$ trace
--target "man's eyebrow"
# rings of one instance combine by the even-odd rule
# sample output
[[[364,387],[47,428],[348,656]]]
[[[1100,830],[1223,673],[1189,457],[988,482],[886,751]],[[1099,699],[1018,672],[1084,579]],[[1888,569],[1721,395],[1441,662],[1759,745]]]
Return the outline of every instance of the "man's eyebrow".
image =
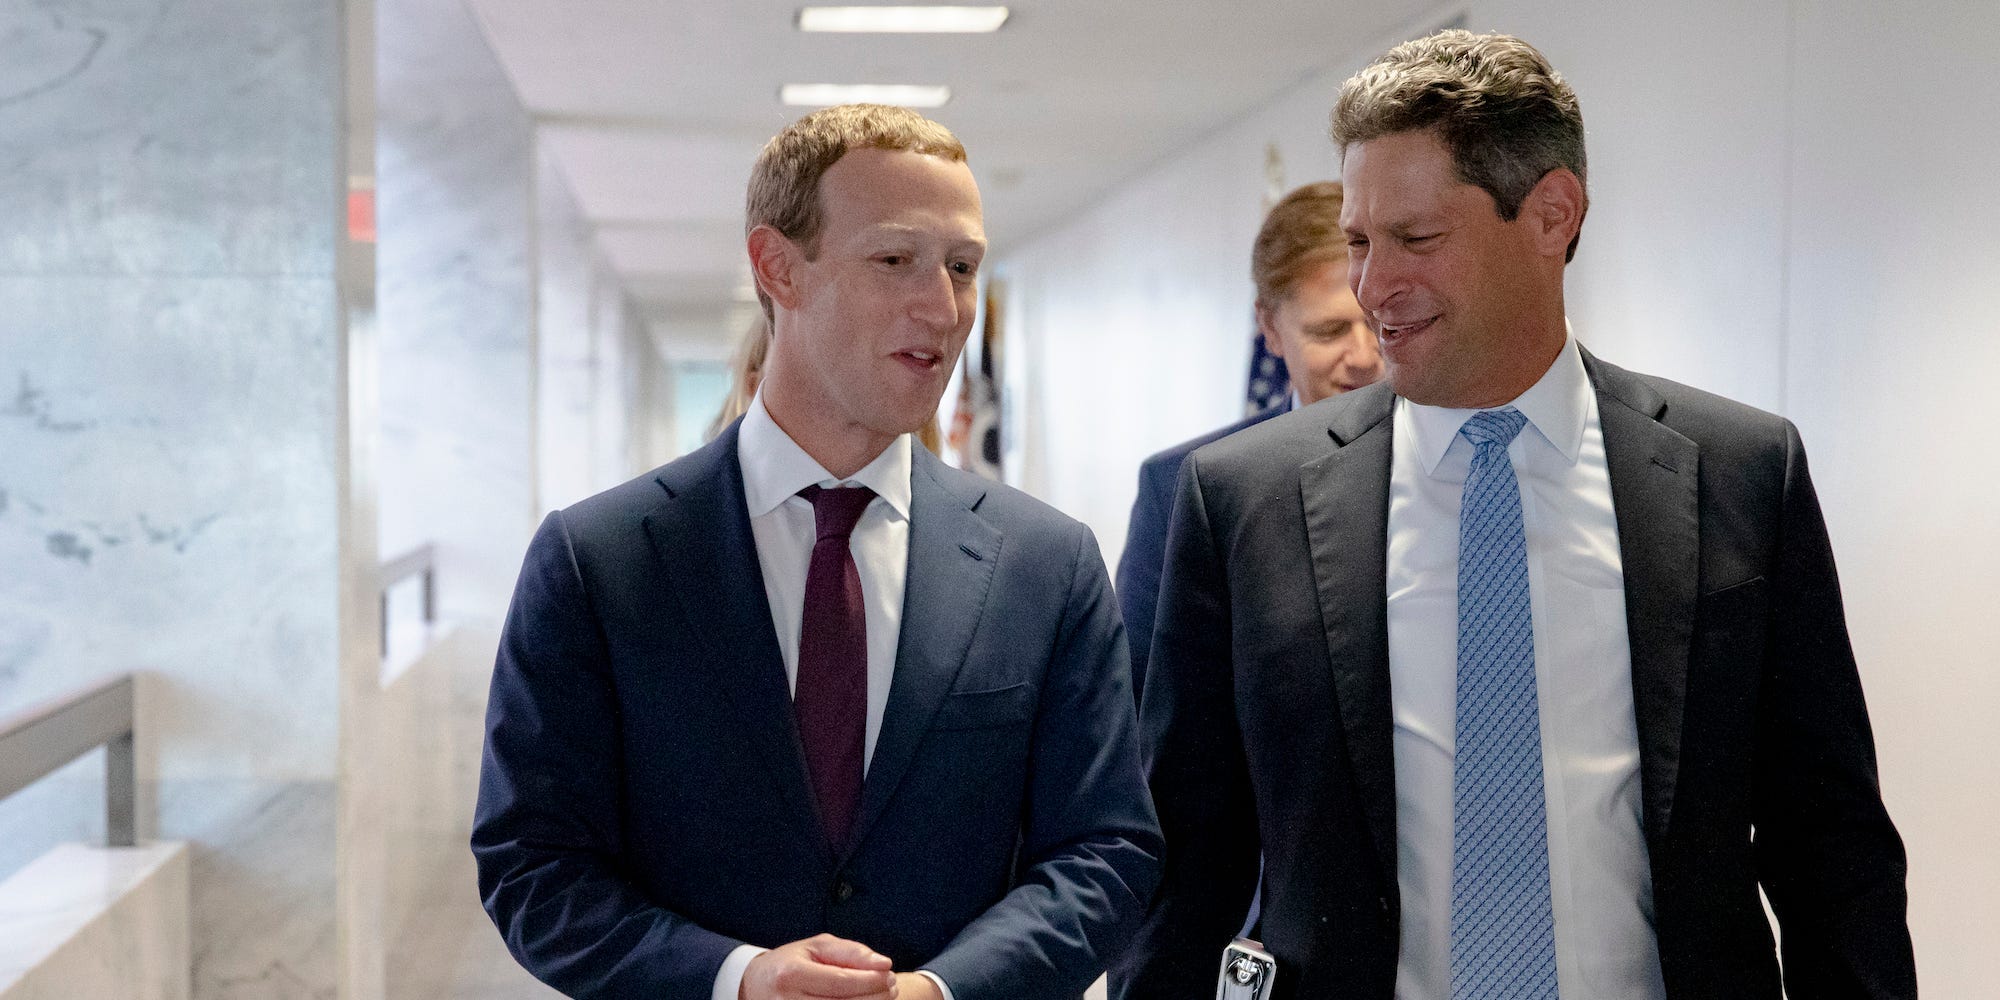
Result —
[[[881,222],[869,226],[867,231],[871,236],[886,237],[911,237],[928,239],[932,237],[932,232],[923,228],[902,223],[890,222]],[[946,241],[955,246],[976,246],[984,250],[988,245],[984,233],[964,237],[947,237]]]
[[[1419,230],[1429,232],[1439,231],[1446,228],[1443,220],[1431,215],[1419,215],[1399,219],[1385,226],[1386,230],[1397,235],[1405,235]]]

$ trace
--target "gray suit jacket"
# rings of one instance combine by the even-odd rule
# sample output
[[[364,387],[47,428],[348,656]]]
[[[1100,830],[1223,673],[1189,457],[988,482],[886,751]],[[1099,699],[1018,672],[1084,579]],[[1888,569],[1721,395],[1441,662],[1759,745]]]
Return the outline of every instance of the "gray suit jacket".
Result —
[[[1598,397],[1622,555],[1641,759],[1644,831],[1655,888],[1655,924],[1669,997],[1778,998],[1781,973],[1757,888],[1767,892],[1784,930],[1783,982],[1791,998],[1915,996],[1902,845],[1880,801],[1870,728],[1844,622],[1833,559],[1797,432],[1786,420],[1709,394],[1600,362],[1584,354]],[[1250,898],[1264,854],[1262,935],[1279,962],[1279,996],[1383,998],[1393,995],[1400,922],[1385,583],[1393,395],[1386,384],[1355,391],[1234,435],[1191,455],[1182,473],[1141,720],[1151,788],[1169,846],[1163,883],[1138,941],[1113,973],[1114,996],[1171,999],[1211,995],[1218,956]]]

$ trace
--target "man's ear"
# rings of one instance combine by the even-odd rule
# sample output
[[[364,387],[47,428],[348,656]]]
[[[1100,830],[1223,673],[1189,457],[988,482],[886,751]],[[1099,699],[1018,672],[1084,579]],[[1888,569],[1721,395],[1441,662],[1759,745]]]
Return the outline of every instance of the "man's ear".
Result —
[[[1254,308],[1255,320],[1263,338],[1267,352],[1280,358],[1284,357],[1284,345],[1276,327],[1276,320],[1272,308],[1259,301]]]
[[[1535,246],[1543,256],[1564,256],[1578,234],[1586,209],[1585,193],[1581,180],[1570,169],[1558,167],[1545,174],[1523,201],[1520,216],[1532,223]]]
[[[753,277],[758,287],[775,304],[794,309],[798,301],[795,266],[802,256],[799,246],[767,224],[760,224],[752,229],[746,239]]]

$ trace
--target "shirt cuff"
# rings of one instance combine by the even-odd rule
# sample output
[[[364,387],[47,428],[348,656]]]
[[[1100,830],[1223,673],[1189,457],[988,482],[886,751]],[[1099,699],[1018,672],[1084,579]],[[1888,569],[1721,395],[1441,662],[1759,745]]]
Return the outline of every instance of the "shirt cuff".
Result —
[[[940,977],[930,971],[919,969],[916,974],[923,976],[930,980],[936,985],[944,1000],[954,1000],[954,996],[951,990]]]
[[[728,954],[717,973],[710,1000],[738,1000],[743,977],[751,960],[769,949],[746,944],[737,947]],[[945,1000],[952,1000],[947,992]]]

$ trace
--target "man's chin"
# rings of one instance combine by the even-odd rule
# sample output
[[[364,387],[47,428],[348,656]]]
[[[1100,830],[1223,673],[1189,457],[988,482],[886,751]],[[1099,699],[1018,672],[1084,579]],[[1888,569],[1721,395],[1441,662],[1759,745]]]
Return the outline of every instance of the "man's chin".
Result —
[[[1432,406],[1451,407],[1457,405],[1447,398],[1449,394],[1432,379],[1427,379],[1423,370],[1406,365],[1386,367],[1383,380],[1388,382],[1395,394],[1413,403]]]

